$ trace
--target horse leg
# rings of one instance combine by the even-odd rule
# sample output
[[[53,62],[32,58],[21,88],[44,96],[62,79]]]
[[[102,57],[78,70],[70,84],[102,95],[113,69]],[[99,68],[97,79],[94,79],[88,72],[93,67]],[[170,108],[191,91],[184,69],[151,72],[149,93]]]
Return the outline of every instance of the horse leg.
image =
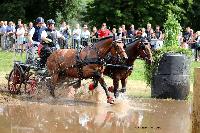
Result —
[[[126,91],[127,78],[125,79],[121,79],[122,89],[121,88],[120,92],[125,93]]]
[[[104,80],[103,75],[104,74],[101,74],[97,72],[97,74],[96,72],[94,76],[97,80],[98,79],[99,82],[103,88],[106,94],[107,98],[107,103],[113,104],[114,102],[114,100],[110,95],[107,89],[107,86]]]
[[[57,84],[58,78],[58,74],[56,74],[52,75],[51,79],[52,78],[50,83],[49,86],[50,94],[53,96],[51,97],[55,97],[55,93],[54,93],[56,82]]]
[[[116,99],[119,95],[119,90],[118,92],[119,84],[119,79],[118,78],[114,78],[113,81],[114,91],[114,95]]]

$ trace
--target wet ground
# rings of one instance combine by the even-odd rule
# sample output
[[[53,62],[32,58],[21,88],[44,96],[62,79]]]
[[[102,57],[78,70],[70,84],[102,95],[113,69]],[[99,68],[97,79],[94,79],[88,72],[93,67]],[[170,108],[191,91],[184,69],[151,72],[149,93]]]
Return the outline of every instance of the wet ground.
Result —
[[[55,99],[51,97],[46,89],[39,91],[37,95],[30,97],[26,95],[17,95],[12,96],[6,91],[7,89],[5,85],[0,87],[0,133],[190,133],[191,121],[191,105],[189,102],[185,101],[165,100],[147,99],[124,98],[124,97],[117,99],[114,105],[106,103],[106,98],[104,93],[101,88],[99,88],[93,92],[88,92],[88,86],[84,87],[77,92],[75,92],[73,88],[66,87],[64,90],[62,85],[61,89],[57,88],[56,93],[57,98]],[[129,86],[128,90],[138,90],[138,92],[145,92],[144,96],[150,93],[149,90],[144,87],[141,89],[141,83],[134,82]]]
[[[0,104],[0,132],[3,133],[87,133],[85,132],[92,133],[189,133],[190,131],[191,116],[190,115],[190,104],[185,101],[162,100],[146,99],[123,99],[117,100],[115,104],[111,105],[106,103],[82,102],[81,101],[65,99],[49,99],[48,102],[42,102],[38,103],[26,101],[16,105],[10,104],[11,105]]]

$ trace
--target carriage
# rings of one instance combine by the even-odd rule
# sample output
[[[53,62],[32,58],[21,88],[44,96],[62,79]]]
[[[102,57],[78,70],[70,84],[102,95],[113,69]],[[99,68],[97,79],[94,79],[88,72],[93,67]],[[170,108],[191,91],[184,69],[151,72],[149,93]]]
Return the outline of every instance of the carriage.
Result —
[[[26,59],[25,64],[22,60],[22,49],[15,49],[15,57],[13,65],[13,69],[11,71],[7,76],[8,82],[8,89],[11,94],[19,94],[23,92],[26,94],[31,95],[35,95],[37,91],[36,88],[40,85],[41,81],[45,81],[50,78],[48,75],[46,68],[40,68],[40,58],[38,55],[38,46],[36,45],[32,45],[32,46],[27,48],[26,53]],[[16,60],[16,55],[19,54],[20,54],[20,60]],[[24,88],[23,90],[20,88]],[[35,52],[32,52],[33,51]]]

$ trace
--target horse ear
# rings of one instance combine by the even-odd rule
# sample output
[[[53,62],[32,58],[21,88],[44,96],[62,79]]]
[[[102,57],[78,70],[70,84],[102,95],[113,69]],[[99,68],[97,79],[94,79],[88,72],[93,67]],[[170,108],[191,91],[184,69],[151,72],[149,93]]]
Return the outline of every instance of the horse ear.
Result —
[[[142,41],[140,46],[142,50],[143,49],[144,51],[145,47],[145,45]]]

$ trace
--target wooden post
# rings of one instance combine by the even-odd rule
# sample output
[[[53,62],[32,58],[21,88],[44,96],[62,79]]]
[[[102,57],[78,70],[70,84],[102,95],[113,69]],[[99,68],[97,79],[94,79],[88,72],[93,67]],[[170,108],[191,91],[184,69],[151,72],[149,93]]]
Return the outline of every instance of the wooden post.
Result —
[[[192,117],[192,133],[200,133],[200,68],[195,68],[194,73],[194,80],[193,95],[193,110],[192,114],[193,112]]]

